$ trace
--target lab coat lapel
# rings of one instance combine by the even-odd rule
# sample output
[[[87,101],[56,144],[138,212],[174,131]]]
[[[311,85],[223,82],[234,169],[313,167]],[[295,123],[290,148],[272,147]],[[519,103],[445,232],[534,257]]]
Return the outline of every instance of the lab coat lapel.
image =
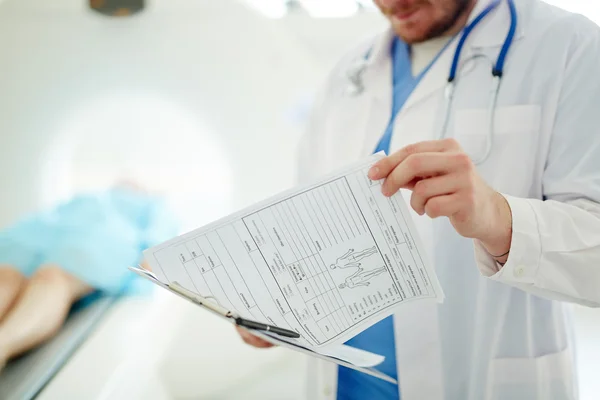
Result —
[[[458,40],[453,39],[452,43],[449,44],[437,60],[423,77],[405,103],[401,113],[407,112],[416,106],[440,91],[446,84],[453,56]]]
[[[330,150],[332,164],[330,168],[341,168],[348,163],[359,158],[372,154],[376,147],[377,142],[385,131],[391,114],[391,89],[389,83],[378,92],[374,88],[384,81],[387,69],[385,66],[371,72],[382,74],[376,79],[365,77],[365,92],[359,96],[351,97],[345,97],[338,103],[333,120],[336,121],[334,129],[335,131],[328,143]]]
[[[372,51],[370,65],[365,74],[365,93],[363,96],[362,119],[356,126],[360,131],[360,135],[363,139],[361,146],[361,154],[365,155],[373,152],[376,148],[378,142],[384,133],[391,118],[393,81],[392,72],[392,61],[390,55],[390,50],[394,35],[393,30],[388,30],[382,35],[374,46]],[[360,111],[357,115],[361,115]]]
[[[370,154],[374,151],[373,137],[380,137],[384,133],[390,112],[390,106],[383,95],[377,93],[374,87],[381,79],[372,79],[370,70],[367,78],[367,72],[363,77],[364,91],[358,95],[347,95],[345,86],[339,89],[342,94],[332,106],[326,117],[328,121],[328,128],[332,133],[324,138],[328,156],[325,169],[331,171],[342,168],[346,165]]]
[[[365,139],[363,146],[363,153],[367,154],[373,152],[376,148],[379,141],[385,132],[391,118],[392,98],[392,89],[389,83],[387,85],[371,95],[368,100],[366,110],[368,110],[365,116],[367,122],[366,127],[366,132],[362,135]],[[382,66],[380,70],[382,78],[389,76],[391,82],[391,63],[386,66]],[[380,78],[376,83],[383,83],[384,79]],[[389,80],[385,78],[385,81]]]

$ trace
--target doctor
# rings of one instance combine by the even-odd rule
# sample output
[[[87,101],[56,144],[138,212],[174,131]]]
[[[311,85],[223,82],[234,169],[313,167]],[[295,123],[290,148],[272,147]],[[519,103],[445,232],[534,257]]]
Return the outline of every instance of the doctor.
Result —
[[[600,29],[586,18],[563,11],[537,0],[374,0],[390,21],[391,29],[357,47],[336,66],[319,96],[310,126],[302,142],[300,171],[302,180],[309,180],[383,149],[388,155],[369,172],[372,179],[384,179],[383,190],[387,196],[401,190],[414,212],[415,221],[447,295],[444,304],[411,304],[352,339],[350,344],[387,356],[381,370],[399,378],[398,387],[330,363],[311,359],[309,399],[495,400],[578,399],[568,308],[569,302],[600,307]],[[245,341],[261,347],[265,344],[245,334]]]

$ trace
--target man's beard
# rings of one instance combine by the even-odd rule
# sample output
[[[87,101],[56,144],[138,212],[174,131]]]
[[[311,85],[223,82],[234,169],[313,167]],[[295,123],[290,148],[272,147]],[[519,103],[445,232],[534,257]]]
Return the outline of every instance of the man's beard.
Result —
[[[465,13],[469,8],[473,0],[455,0],[452,4],[453,8],[450,12],[446,12],[444,18],[431,26],[427,32],[423,35],[412,42],[421,42],[438,37],[442,36],[455,26],[457,22]],[[397,7],[392,7],[390,8],[382,9],[382,11],[386,16],[390,17],[394,15],[399,11]]]
[[[455,0],[455,7],[453,12],[448,14],[447,17],[442,20],[437,22],[426,32],[425,36],[422,40],[424,41],[438,37],[442,36],[455,26],[458,20],[463,17],[464,13],[468,10],[472,0]]]

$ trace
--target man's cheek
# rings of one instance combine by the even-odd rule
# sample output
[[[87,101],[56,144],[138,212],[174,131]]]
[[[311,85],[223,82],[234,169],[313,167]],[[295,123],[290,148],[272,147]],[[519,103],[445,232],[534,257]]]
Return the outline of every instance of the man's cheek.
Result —
[[[395,5],[396,1],[398,0],[374,0],[374,2],[379,9],[385,14],[390,14]]]

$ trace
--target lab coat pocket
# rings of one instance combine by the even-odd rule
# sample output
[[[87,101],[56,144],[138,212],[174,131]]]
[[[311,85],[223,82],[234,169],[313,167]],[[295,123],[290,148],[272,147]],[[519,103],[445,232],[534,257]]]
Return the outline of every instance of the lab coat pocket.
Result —
[[[490,113],[488,108],[467,109],[457,110],[455,114],[453,135],[467,154],[475,161],[481,161],[476,167],[487,182],[506,194],[521,195],[527,192],[532,183],[534,167],[538,158],[539,146],[539,136],[541,124],[541,106],[532,104],[497,107],[494,116],[493,130],[491,130]]]
[[[492,361],[488,374],[486,400],[576,400],[576,387],[573,380],[571,351],[567,348],[561,351],[537,357],[523,358],[499,358]]]

